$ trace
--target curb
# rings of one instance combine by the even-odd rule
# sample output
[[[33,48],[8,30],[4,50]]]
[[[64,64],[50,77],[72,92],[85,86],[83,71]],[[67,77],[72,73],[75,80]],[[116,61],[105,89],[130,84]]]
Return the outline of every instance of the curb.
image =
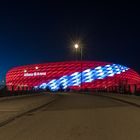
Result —
[[[22,94],[23,95],[10,96],[0,97],[0,103],[2,101],[15,99],[20,98],[24,98],[28,97],[37,96],[45,94],[46,93],[40,93],[36,94],[24,94],[26,95]]]

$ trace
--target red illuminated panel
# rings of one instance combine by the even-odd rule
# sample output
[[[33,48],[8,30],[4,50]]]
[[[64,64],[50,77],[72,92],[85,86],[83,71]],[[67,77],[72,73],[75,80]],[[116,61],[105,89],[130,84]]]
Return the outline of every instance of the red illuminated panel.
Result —
[[[8,71],[8,72],[6,75],[6,84],[9,90],[15,90],[30,89],[34,87],[43,83],[47,83],[52,80],[54,79],[58,79],[63,76],[68,75],[69,75],[75,72],[79,72],[83,71],[87,69],[93,69],[99,66],[104,66],[112,63],[105,62],[87,61],[77,61],[68,61],[64,62],[60,62],[52,63],[40,64],[28,65],[24,66],[16,67]],[[129,85],[136,85],[138,89],[139,88],[140,82],[140,77],[138,73],[131,69],[130,69],[125,72],[120,74],[115,75],[112,77],[107,77],[103,79],[98,79],[89,83],[82,83],[82,88],[85,89],[105,89],[109,87],[115,88],[116,87],[120,85],[118,84]],[[74,89],[80,89],[80,84],[79,86],[74,86],[70,88]]]

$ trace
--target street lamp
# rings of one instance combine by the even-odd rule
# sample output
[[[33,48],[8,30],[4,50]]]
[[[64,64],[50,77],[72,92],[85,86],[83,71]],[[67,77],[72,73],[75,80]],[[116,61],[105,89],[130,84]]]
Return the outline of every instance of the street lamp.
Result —
[[[82,62],[83,50],[81,49],[83,49],[81,45],[80,47],[80,55],[81,67],[81,88],[80,88],[82,92]],[[76,43],[74,46],[74,47],[76,50],[76,61],[77,59],[77,50],[79,47],[80,46]]]

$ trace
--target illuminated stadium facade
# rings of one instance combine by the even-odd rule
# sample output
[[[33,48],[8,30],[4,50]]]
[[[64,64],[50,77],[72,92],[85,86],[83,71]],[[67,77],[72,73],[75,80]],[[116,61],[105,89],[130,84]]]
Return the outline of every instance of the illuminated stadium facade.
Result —
[[[90,61],[67,61],[65,62],[58,62],[52,63],[38,64],[22,66],[13,68],[7,72],[6,77],[6,84],[9,90],[20,90],[41,89],[48,89],[52,91],[56,91],[61,89],[86,90],[103,90],[118,91],[121,89],[133,92],[139,89],[140,89],[140,78],[139,74],[130,68],[127,67],[119,64],[110,63],[106,62]]]

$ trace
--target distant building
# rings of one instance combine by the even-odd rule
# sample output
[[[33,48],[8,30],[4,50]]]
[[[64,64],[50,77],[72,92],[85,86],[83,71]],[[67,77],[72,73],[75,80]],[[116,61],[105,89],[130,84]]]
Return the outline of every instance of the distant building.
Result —
[[[68,61],[64,62],[47,63],[43,64],[37,64],[22,66],[17,67],[13,68],[7,72],[6,77],[6,84],[9,90],[19,90],[42,89],[48,89],[52,91],[56,91],[60,89],[83,90],[102,90],[120,92],[129,91],[133,92],[139,89],[140,87],[140,75],[136,72],[130,68],[127,67],[119,64],[110,63],[106,62],[90,61]]]

